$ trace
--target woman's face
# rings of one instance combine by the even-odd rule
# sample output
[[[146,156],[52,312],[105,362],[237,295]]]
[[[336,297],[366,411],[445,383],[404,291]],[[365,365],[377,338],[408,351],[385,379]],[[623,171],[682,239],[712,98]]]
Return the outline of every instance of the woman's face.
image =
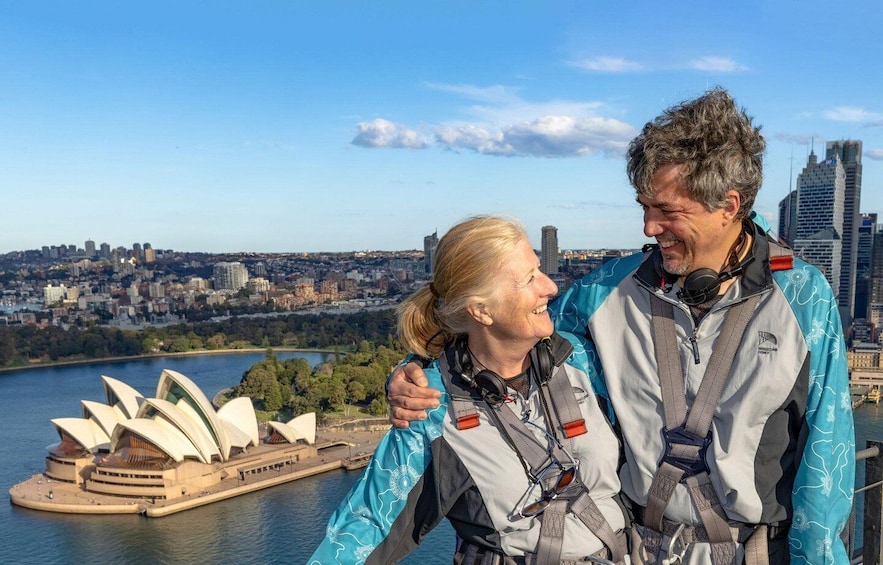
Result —
[[[501,339],[509,339],[530,341],[531,345],[540,339],[552,335],[554,328],[547,307],[548,303],[557,293],[557,285],[545,274],[540,271],[540,261],[527,240],[522,240],[505,263],[499,276],[495,295],[489,302],[488,306],[493,322],[490,329]]]

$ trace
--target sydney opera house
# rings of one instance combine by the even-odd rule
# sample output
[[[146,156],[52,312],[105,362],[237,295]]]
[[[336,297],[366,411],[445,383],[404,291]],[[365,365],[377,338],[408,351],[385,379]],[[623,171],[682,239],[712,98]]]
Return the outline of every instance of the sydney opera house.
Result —
[[[114,378],[102,376],[106,403],[81,400],[83,417],[52,419],[61,441],[47,448],[45,472],[10,489],[11,502],[27,507],[62,512],[131,512],[172,505],[178,501],[195,500],[187,508],[299,477],[294,471],[315,468],[318,460],[315,413],[305,414],[285,423],[269,422],[265,437],[260,437],[258,423],[250,397],[233,398],[217,410],[199,388],[187,377],[175,371],[163,370],[154,397],[146,398],[132,387]]]

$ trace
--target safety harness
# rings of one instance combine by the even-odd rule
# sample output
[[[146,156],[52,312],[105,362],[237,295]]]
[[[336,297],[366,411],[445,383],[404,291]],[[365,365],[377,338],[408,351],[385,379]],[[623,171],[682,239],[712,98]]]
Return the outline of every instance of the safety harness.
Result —
[[[746,565],[767,565],[769,557],[767,542],[771,531],[766,524],[731,526],[710,479],[706,453],[713,438],[710,429],[713,415],[730,374],[733,362],[746,328],[760,300],[759,293],[751,296],[729,308],[695,399],[690,410],[686,408],[685,386],[675,328],[673,304],[655,293],[651,293],[652,329],[665,423],[665,451],[650,487],[640,526],[641,547],[633,548],[633,563],[643,563],[646,557],[654,559],[665,550],[664,565],[678,563],[691,543],[702,542],[710,544],[712,565],[735,564],[737,543],[744,543]],[[701,528],[672,523],[663,516],[676,487],[680,483],[685,484],[702,523]],[[773,271],[793,268],[793,258],[791,250],[770,242],[770,266]],[[679,541],[682,552],[674,553],[675,546]]]
[[[542,481],[542,491],[548,505],[535,517],[542,522],[536,553],[526,555],[523,561],[524,565],[546,565],[584,562],[607,563],[622,563],[627,552],[625,533],[614,531],[592,499],[587,488],[579,479],[575,467],[573,480],[558,492],[554,483],[562,480],[555,472],[549,477],[543,477],[544,470],[561,462],[572,461],[571,438],[587,433],[584,420],[573,387],[561,367],[572,351],[572,344],[554,333],[551,339],[552,365],[547,376],[537,375],[537,368],[544,364],[536,357],[545,353],[535,347],[531,354],[531,369],[529,375],[537,386],[546,420],[548,442],[542,443],[524,421],[502,402],[490,401],[479,387],[469,385],[469,375],[461,379],[461,367],[456,356],[456,347],[450,348],[440,360],[440,368],[450,392],[454,422],[461,431],[479,426],[479,410],[483,411],[493,422],[520,460],[532,482]],[[565,519],[568,512],[572,513],[604,543],[606,549],[581,561],[561,561]],[[553,492],[552,496],[544,495]]]

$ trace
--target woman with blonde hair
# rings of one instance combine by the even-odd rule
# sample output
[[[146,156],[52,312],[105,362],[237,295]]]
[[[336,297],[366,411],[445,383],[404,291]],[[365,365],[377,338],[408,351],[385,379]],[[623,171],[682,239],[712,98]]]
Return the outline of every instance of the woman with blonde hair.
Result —
[[[539,262],[523,228],[514,221],[495,216],[477,216],[457,224],[442,237],[436,250],[432,281],[403,302],[398,311],[399,338],[414,354],[427,360],[425,371],[431,385],[442,391],[441,405],[408,429],[392,429],[380,443],[368,468],[330,519],[326,537],[309,563],[394,563],[406,556],[444,516],[449,520],[457,534],[454,564],[627,563],[624,529],[627,521],[618,502],[619,443],[592,390],[587,387],[593,375],[584,343],[571,335],[556,334],[546,307],[557,292],[556,284],[539,270]]]

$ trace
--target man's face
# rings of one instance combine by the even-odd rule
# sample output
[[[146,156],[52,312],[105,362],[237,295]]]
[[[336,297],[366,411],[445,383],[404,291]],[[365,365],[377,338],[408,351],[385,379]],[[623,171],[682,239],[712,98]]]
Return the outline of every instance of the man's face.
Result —
[[[738,193],[734,190],[727,194],[736,201],[715,211],[708,211],[703,204],[689,197],[680,173],[680,165],[668,164],[659,168],[652,178],[653,197],[640,196],[638,200],[644,211],[644,235],[656,239],[661,248],[664,268],[668,273],[682,277],[700,268],[709,268],[718,271],[726,263],[730,249],[739,233],[734,228],[734,217],[738,207]]]

